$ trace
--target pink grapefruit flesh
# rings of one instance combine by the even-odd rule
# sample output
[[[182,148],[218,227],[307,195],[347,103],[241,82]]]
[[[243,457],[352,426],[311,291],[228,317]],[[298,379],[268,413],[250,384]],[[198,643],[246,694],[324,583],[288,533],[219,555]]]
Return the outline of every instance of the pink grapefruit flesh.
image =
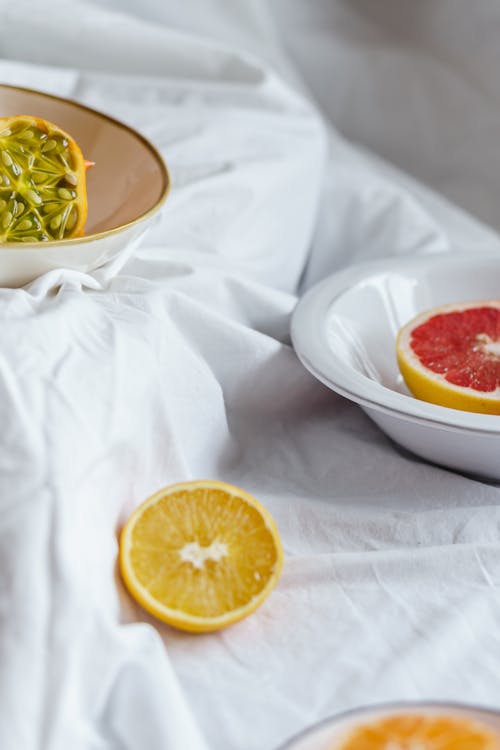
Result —
[[[400,330],[397,340],[397,358],[402,375],[410,391],[420,399],[451,408],[490,414],[500,414],[500,301],[495,300],[444,306],[422,313],[408,323]]]

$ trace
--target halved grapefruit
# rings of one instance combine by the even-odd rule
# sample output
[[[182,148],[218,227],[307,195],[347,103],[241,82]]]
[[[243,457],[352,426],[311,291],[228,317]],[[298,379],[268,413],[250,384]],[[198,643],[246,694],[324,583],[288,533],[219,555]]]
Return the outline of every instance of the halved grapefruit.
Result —
[[[491,414],[500,414],[500,300],[493,300],[441,306],[422,313],[405,325],[398,334],[396,345],[398,363],[404,379],[409,389],[417,398],[454,409]]]

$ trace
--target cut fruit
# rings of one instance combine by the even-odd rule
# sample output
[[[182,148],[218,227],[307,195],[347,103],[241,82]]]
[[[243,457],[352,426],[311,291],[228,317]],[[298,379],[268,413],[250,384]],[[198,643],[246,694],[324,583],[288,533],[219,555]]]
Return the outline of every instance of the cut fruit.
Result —
[[[29,116],[0,117],[0,243],[60,240],[82,235],[87,215],[86,172],[87,165],[79,147],[71,137],[57,126],[43,119]]]
[[[129,591],[148,612],[171,625],[187,631],[202,632],[217,630],[232,624],[254,611],[265,599],[277,582],[284,561],[280,538],[272,517],[260,503],[241,489],[216,481],[197,481],[173,485],[161,490],[143,503],[132,515],[123,529],[120,542],[120,564],[122,575]]]
[[[498,736],[485,727],[469,720],[447,715],[439,716],[412,714],[401,714],[378,720],[358,727],[338,746],[331,750],[499,750]]]
[[[398,334],[396,346],[398,363],[404,379],[409,389],[417,398],[454,409],[491,414],[500,414],[500,301],[495,300],[443,306],[423,313],[405,325]]]

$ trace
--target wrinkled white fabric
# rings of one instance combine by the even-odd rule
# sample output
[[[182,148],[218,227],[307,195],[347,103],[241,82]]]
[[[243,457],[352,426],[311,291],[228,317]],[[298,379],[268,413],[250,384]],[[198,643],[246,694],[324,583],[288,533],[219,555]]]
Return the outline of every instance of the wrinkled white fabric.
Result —
[[[186,0],[182,3],[47,0],[43,2],[0,3],[0,79],[73,97],[128,121],[156,142],[170,167],[173,189],[160,222],[117,276],[104,269],[91,276],[56,270],[21,290],[0,290],[0,749],[10,750],[272,750],[293,733],[334,712],[379,700],[449,698],[496,705],[500,697],[496,663],[500,655],[500,519],[498,486],[423,463],[391,443],[357,407],[331,393],[302,369],[289,343],[289,321],[299,290],[340,267],[367,259],[401,254],[496,250],[496,233],[401,173],[338,137],[308,98],[304,82],[312,73],[291,68],[278,36],[293,16],[281,2],[272,6],[279,23],[273,27],[265,2]],[[286,562],[279,587],[254,616],[219,634],[196,636],[178,633],[148,617],[126,594],[116,570],[117,532],[130,511],[157,488],[182,479],[221,478],[252,491],[273,513],[285,544]],[[309,37],[307,60],[316,60],[316,36]],[[410,62],[403,44],[393,63]],[[398,113],[387,111],[388,128],[398,125]],[[351,69],[346,61],[341,71],[346,87]],[[370,129],[370,107],[365,107],[363,128]],[[334,27],[332,45],[342,31]]]

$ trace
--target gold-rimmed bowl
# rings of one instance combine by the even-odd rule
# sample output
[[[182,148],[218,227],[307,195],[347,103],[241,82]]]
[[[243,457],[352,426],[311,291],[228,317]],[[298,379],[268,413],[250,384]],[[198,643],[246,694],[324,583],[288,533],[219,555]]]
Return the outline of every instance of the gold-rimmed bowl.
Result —
[[[53,269],[67,268],[85,272],[91,272],[104,266],[119,266],[119,261],[129,257],[150,226],[167,197],[170,185],[167,167],[157,149],[143,136],[132,128],[109,116],[72,100],[29,89],[0,84],[0,116],[5,117],[19,114],[40,117],[53,122],[71,135],[80,146],[86,159],[96,163],[87,173],[87,189],[89,209],[84,236],[62,240],[45,242],[0,244],[0,286],[19,287]]]

